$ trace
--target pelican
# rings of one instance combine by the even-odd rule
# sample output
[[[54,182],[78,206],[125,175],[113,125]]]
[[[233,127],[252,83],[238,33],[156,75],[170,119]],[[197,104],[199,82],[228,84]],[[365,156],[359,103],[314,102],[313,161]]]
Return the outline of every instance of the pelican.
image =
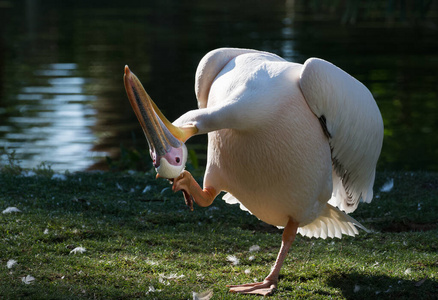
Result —
[[[372,199],[376,165],[381,150],[383,138],[383,121],[377,105],[370,91],[360,82],[336,66],[322,59],[310,58],[303,64],[289,62],[274,54],[255,50],[231,48],[222,48],[211,51],[202,58],[196,72],[195,90],[199,109],[188,111],[172,123],[166,119],[146,92],[137,77],[125,66],[124,82],[128,97],[146,136],[157,175],[173,181],[173,191],[182,191],[187,204],[191,207],[193,202],[202,207],[209,206],[220,192],[225,191],[224,200],[228,203],[236,203],[266,223],[283,228],[282,242],[276,261],[268,276],[261,282],[228,286],[231,292],[250,294],[270,295],[276,290],[280,270],[297,233],[309,237],[324,238],[358,234],[357,227],[365,229],[359,222],[346,214],[356,209],[360,201],[369,203]],[[186,141],[195,134],[208,134],[207,164],[202,188],[184,167],[187,157]]]

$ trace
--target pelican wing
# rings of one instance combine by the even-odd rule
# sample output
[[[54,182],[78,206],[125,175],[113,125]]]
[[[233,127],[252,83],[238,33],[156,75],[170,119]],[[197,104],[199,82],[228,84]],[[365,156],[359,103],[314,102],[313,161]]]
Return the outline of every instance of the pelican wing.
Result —
[[[347,212],[351,212],[355,210],[360,200],[367,202],[372,201],[376,164],[381,150],[383,138],[383,122],[380,112],[374,99],[369,90],[360,82],[339,68],[328,62],[317,58],[311,58],[305,62],[300,79],[300,86],[307,102],[312,111],[320,120],[322,127],[328,138],[332,152],[333,170],[333,181],[334,185],[332,198],[329,203]]]

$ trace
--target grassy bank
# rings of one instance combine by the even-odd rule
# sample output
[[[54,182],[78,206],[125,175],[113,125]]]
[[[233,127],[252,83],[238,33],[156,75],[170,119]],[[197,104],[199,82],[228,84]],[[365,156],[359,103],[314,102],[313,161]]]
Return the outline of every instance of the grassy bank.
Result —
[[[181,194],[173,195],[166,180],[155,180],[153,174],[135,173],[82,173],[53,176],[52,172],[16,175],[4,171],[0,176],[0,211],[13,206],[22,212],[0,213],[0,299],[192,299],[192,294],[212,290],[214,299],[252,299],[256,297],[229,294],[225,285],[264,279],[276,257],[280,245],[281,231],[266,225],[234,206],[227,205],[218,198],[209,209],[196,207],[193,213],[186,208]],[[375,187],[376,197],[370,205],[361,204],[353,216],[374,232],[370,233],[361,232],[356,238],[318,240],[298,237],[291,250],[283,267],[278,290],[271,298],[356,299],[384,298],[413,299],[433,299],[438,293],[438,175],[427,173],[388,173],[378,173]],[[392,179],[393,188],[386,192],[379,192],[380,187]]]

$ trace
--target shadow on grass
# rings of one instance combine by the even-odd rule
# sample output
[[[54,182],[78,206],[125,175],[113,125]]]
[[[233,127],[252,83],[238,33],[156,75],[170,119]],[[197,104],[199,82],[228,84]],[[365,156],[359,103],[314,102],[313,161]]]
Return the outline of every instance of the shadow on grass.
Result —
[[[329,278],[328,285],[341,290],[343,295],[347,299],[370,299],[374,298],[379,299],[437,299],[438,291],[438,281],[426,277],[418,281],[408,280],[381,275],[368,276],[363,274],[355,273],[344,273],[340,275],[338,274]]]

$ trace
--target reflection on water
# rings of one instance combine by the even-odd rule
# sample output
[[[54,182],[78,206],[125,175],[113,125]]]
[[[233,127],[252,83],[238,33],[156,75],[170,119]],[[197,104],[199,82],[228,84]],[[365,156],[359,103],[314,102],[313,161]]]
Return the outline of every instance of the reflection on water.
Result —
[[[9,125],[0,127],[0,135],[6,142],[6,148],[15,149],[17,156],[21,158],[23,167],[35,167],[35,162],[49,162],[58,169],[85,169],[90,165],[90,160],[84,160],[84,156],[90,156],[90,150],[96,138],[91,128],[96,121],[96,111],[92,105],[97,96],[87,94],[85,84],[91,80],[81,77],[76,77],[77,63],[54,63],[40,66],[33,73],[33,82],[29,82],[30,85],[21,87],[16,95],[16,100],[13,107],[14,113],[7,118]],[[104,155],[104,153],[93,153],[93,155]]]
[[[438,36],[436,26],[437,6],[432,5],[432,17],[420,19],[426,25],[416,26],[408,25],[407,20],[394,19],[398,11],[392,11],[390,29],[385,24],[385,7],[363,5],[359,14],[348,15],[347,22],[356,22],[355,26],[341,26],[342,6],[316,5],[317,1],[221,1],[220,5],[213,1],[133,1],[128,5],[96,1],[92,6],[86,1],[64,1],[62,6],[56,1],[0,1],[0,146],[16,151],[23,167],[34,167],[44,161],[57,170],[83,170],[91,167],[107,155],[116,157],[121,145],[148,147],[126,97],[122,80],[124,64],[128,64],[139,77],[149,92],[170,119],[175,119],[187,110],[197,108],[193,90],[195,67],[204,54],[212,49],[225,46],[252,48],[273,52],[291,61],[302,62],[313,56],[324,58],[338,65],[363,82],[373,93],[382,112],[385,124],[384,147],[379,165],[379,169],[438,170],[438,141],[435,132],[438,127],[438,86]],[[205,138],[195,139],[192,143],[205,142]]]

